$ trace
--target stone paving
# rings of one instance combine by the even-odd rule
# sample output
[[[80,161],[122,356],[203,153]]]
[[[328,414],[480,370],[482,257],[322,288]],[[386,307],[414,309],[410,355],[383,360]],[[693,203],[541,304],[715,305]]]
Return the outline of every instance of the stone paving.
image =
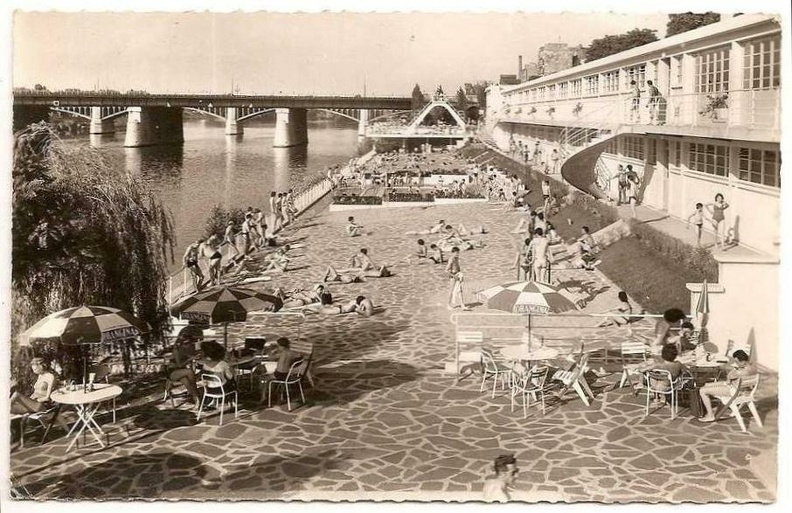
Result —
[[[479,500],[483,481],[496,454],[515,452],[521,469],[513,498],[521,500],[632,502],[637,501],[773,501],[777,493],[762,481],[750,460],[773,454],[778,440],[776,381],[765,379],[759,407],[766,426],[743,433],[731,418],[714,424],[699,424],[685,410],[672,422],[667,406],[644,417],[643,400],[624,389],[610,390],[620,374],[588,375],[597,398],[589,408],[571,394],[562,401],[549,400],[546,416],[534,407],[525,420],[520,409],[510,413],[508,392],[480,393],[477,375],[458,382],[442,368],[454,358],[454,330],[446,304],[448,282],[440,265],[395,265],[393,277],[330,287],[336,299],[370,296],[381,311],[368,319],[354,315],[308,316],[303,323],[252,315],[248,322],[229,326],[230,344],[240,344],[245,336],[282,334],[312,342],[315,354],[315,387],[306,404],[288,412],[284,406],[258,407],[258,394],[243,394],[239,419],[227,414],[221,427],[216,413],[199,423],[185,407],[174,408],[160,400],[122,407],[119,423],[129,429],[108,429],[112,447],[102,450],[89,446],[65,455],[64,436],[43,446],[33,446],[11,453],[11,472],[28,493],[37,498],[325,499],[418,500]],[[486,247],[461,253],[461,263],[472,291],[513,278],[514,239],[507,232],[517,225],[518,214],[482,204],[330,213],[324,211],[304,220],[289,235],[307,246],[295,251],[294,269],[262,286],[310,286],[322,276],[328,263],[343,268],[358,247],[367,247],[375,263],[395,263],[414,251],[415,237],[405,237],[404,231],[425,228],[441,219],[470,228],[485,224],[489,233],[478,236]],[[583,312],[602,312],[616,305],[616,288],[598,272],[568,271],[557,277],[589,302]],[[609,338],[615,342],[627,337],[626,330],[566,328],[566,335]],[[347,215],[353,215],[372,235],[350,239],[342,234]],[[635,338],[650,338],[651,324],[643,320],[635,325]],[[599,319],[580,319],[579,325],[595,326]],[[485,311],[479,304],[472,313]]]

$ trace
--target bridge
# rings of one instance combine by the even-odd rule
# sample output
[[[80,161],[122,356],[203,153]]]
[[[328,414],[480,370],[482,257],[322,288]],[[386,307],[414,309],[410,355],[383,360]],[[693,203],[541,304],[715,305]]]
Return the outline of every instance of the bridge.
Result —
[[[227,94],[152,94],[140,93],[124,94],[109,92],[82,92],[16,91],[14,95],[14,130],[30,123],[48,119],[51,110],[90,119],[90,134],[112,133],[114,129],[113,119],[120,116],[127,116],[125,146],[132,147],[166,144],[179,144],[183,142],[183,111],[189,110],[226,120],[226,135],[241,135],[245,121],[274,111],[276,115],[274,147],[288,147],[307,143],[307,109],[323,110],[359,123],[359,135],[364,136],[370,119],[410,110],[411,97],[311,96],[237,95]]]

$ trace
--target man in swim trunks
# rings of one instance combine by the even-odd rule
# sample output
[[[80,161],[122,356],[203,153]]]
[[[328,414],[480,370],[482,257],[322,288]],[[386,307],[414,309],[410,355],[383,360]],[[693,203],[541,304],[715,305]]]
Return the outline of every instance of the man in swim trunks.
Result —
[[[236,244],[236,231],[235,224],[233,220],[229,220],[225,232],[224,237],[223,244],[229,244],[235,254],[231,257],[232,259],[240,254],[239,250]]]
[[[189,245],[183,256],[183,266],[188,269],[191,273],[194,288],[198,292],[202,290],[204,276],[198,262],[199,254],[199,249],[205,240],[199,239],[196,241]]]
[[[346,230],[348,236],[353,237],[362,235],[362,226],[355,223],[354,217],[349,215],[348,220],[348,224]]]
[[[547,276],[545,275],[549,269],[549,264],[553,261],[553,257],[548,240],[544,235],[542,228],[536,228],[534,232],[534,236],[529,245],[529,249],[533,264],[533,274],[535,280],[544,282],[545,280],[549,281]]]

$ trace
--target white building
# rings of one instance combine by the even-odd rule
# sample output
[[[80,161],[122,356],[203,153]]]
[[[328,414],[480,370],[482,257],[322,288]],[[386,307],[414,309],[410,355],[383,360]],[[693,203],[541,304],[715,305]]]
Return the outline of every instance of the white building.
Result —
[[[767,15],[742,15],[514,86],[489,88],[487,122],[498,145],[507,150],[512,140],[533,146],[538,140],[546,156],[556,147],[563,156],[561,171],[566,182],[602,198],[617,199],[616,166],[630,164],[642,179],[642,203],[681,220],[688,217],[697,202],[712,203],[717,192],[723,194],[730,206],[725,212],[727,228],[741,247],[714,253],[719,262],[719,284],[711,289],[711,336],[718,345],[753,343],[759,363],[777,369],[780,167],[781,29],[778,18]],[[657,87],[661,97],[650,98],[649,81]]]

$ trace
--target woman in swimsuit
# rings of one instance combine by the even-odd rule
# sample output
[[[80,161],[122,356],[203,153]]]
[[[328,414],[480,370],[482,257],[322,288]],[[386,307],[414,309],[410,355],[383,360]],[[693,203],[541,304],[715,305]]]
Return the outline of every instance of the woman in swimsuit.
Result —
[[[715,232],[716,246],[724,250],[726,244],[725,227],[724,219],[725,220],[724,212],[729,206],[721,193],[715,194],[715,202],[707,205],[711,215],[711,221]]]
[[[211,235],[203,246],[202,253],[204,257],[208,258],[209,262],[208,268],[210,281],[211,285],[220,285],[222,255],[220,249],[219,237],[216,235]]]

